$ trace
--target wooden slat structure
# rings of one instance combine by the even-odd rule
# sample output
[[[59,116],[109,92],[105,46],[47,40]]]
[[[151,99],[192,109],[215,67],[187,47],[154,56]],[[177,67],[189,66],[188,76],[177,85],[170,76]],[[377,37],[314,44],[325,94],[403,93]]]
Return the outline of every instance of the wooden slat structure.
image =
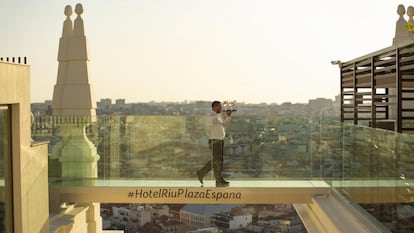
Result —
[[[414,133],[414,43],[411,41],[387,48],[352,60],[347,62],[339,63],[340,67],[341,88],[341,121],[344,122],[348,121],[354,124],[368,125],[375,128],[381,128],[408,133]]]

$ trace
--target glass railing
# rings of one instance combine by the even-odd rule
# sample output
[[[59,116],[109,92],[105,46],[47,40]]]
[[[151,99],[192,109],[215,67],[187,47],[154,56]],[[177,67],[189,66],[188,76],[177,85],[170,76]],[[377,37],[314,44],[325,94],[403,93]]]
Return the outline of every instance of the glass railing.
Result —
[[[337,169],[342,174],[337,177],[333,175],[324,177],[325,181],[331,179],[331,186],[344,191],[356,198],[367,201],[372,198],[386,202],[401,202],[410,201],[412,180],[414,176],[414,157],[412,157],[414,135],[404,134],[386,130],[343,124],[341,128],[342,133],[342,155],[336,159],[335,163],[331,162],[327,164],[336,164]],[[364,195],[364,191],[375,195],[371,197]]]
[[[414,135],[403,134],[392,131],[352,125],[350,124],[339,124],[339,130],[342,131],[342,136],[338,140],[343,148],[337,150],[341,152],[340,156],[331,156],[322,163],[324,174],[324,180],[329,183],[333,187],[335,192],[342,194],[345,200],[367,219],[376,218],[372,222],[380,221],[390,232],[413,232],[414,228],[414,223],[412,219],[414,215],[414,209],[413,205],[414,197],[413,179],[414,175],[414,158],[412,155],[414,144]],[[321,135],[329,135],[329,133],[334,127],[328,127],[324,123]]]
[[[335,118],[323,117],[288,116],[238,116],[233,118],[227,132],[225,143],[224,174],[233,179],[308,179],[326,180],[334,186],[346,185],[346,181],[362,182],[364,180],[407,180],[414,176],[414,160],[412,156],[414,136],[385,130],[340,123]],[[60,178],[139,179],[189,179],[194,177],[196,171],[211,157],[204,126],[204,116],[98,116],[95,121],[85,117],[62,117],[45,116],[35,117],[32,129],[33,140],[49,140],[49,178]]]
[[[211,156],[208,146],[208,140],[205,133],[203,116],[98,116],[95,122],[90,122],[88,118],[76,117],[49,117],[36,117],[32,129],[33,140],[49,140],[49,172],[51,178],[65,177],[69,178],[80,177],[89,178],[94,177],[91,166],[86,165],[82,168],[81,164],[97,162],[97,178],[102,179],[158,179],[162,178],[173,179],[189,179],[195,177],[195,171],[203,165]],[[324,152],[316,144],[320,143],[320,121],[313,121],[307,117],[251,117],[234,117],[227,131],[225,145],[224,174],[235,179],[305,179],[322,178],[320,153]],[[76,172],[64,171],[66,166]],[[340,144],[334,146],[341,148]]]

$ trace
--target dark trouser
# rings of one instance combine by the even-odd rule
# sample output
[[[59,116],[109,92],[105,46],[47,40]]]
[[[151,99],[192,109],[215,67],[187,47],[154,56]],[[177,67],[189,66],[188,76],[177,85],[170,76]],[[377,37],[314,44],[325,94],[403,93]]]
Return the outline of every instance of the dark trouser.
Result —
[[[212,168],[213,166],[213,170],[216,181],[222,181],[223,159],[224,140],[214,139],[209,139],[209,146],[210,150],[212,153],[212,161],[210,157],[210,160],[199,170],[200,174],[204,177]]]

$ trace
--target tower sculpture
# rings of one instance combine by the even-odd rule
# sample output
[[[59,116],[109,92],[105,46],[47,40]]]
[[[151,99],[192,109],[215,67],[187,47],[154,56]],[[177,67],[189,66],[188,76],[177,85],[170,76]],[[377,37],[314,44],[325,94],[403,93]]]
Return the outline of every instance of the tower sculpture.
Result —
[[[96,146],[87,138],[87,128],[91,123],[96,121],[96,105],[91,84],[89,83],[87,42],[85,37],[83,20],[81,16],[83,12],[83,6],[78,3],[75,8],[75,12],[77,15],[73,25],[70,18],[72,14],[72,7],[68,5],[65,9],[66,20],[64,21],[62,35],[59,42],[58,60],[59,64],[56,84],[54,88],[52,104],[52,111],[53,119],[57,128],[57,135],[60,139],[54,147],[50,159],[56,164],[60,164],[60,168],[53,172],[60,174],[63,179],[62,183],[71,181],[64,178],[79,179],[85,185],[93,185],[94,179],[98,177],[98,168],[97,164],[99,159]],[[102,220],[100,216],[100,207],[99,203],[78,203],[77,206],[85,206],[87,209],[87,226],[88,232],[102,232]]]
[[[408,22],[413,23],[413,17],[412,17],[414,13],[412,7],[408,7],[407,12],[408,17],[409,15],[409,21],[403,18],[406,13],[406,10],[404,6],[405,5],[400,4],[397,9],[397,13],[399,16],[398,20],[396,22],[396,26],[395,35],[393,39],[393,45],[396,45],[400,43],[409,41],[413,39],[413,37],[409,31],[406,28]]]
[[[62,116],[90,116],[93,121],[96,116],[96,102],[93,93],[92,85],[89,82],[88,61],[89,63],[86,35],[85,37],[83,20],[81,16],[83,12],[83,8],[81,4],[76,4],[75,11],[77,15],[73,27],[70,17],[72,14],[72,6],[66,6],[65,11],[66,19],[63,26],[62,36],[60,39],[59,45],[58,60],[59,64],[58,68],[57,81],[54,87],[52,106],[53,115]]]
[[[58,60],[59,64],[56,84],[54,88],[52,106],[52,114],[58,126],[58,134],[60,141],[53,147],[52,158],[60,159],[61,167],[61,177],[82,178],[97,178],[97,162],[99,159],[95,145],[89,140],[86,134],[87,126],[96,120],[96,104],[93,93],[91,84],[89,83],[88,64],[88,53],[83,21],[81,15],[83,12],[83,8],[81,4],[77,4],[75,8],[76,18],[73,25],[70,17],[72,14],[72,7],[68,5],[65,9],[66,20],[64,21],[62,35],[59,44]]]

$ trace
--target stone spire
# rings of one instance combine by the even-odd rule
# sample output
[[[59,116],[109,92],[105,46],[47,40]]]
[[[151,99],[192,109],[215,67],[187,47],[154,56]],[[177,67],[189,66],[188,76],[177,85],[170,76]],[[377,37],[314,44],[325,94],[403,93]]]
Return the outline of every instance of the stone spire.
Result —
[[[66,182],[65,178],[77,178],[80,180],[85,179],[88,183],[84,182],[83,185],[93,185],[94,179],[98,178],[98,161],[100,157],[97,152],[97,148],[87,137],[87,128],[91,121],[96,121],[96,104],[91,85],[89,82],[88,65],[88,58],[87,43],[84,31],[83,19],[80,17],[83,12],[83,8],[81,4],[77,4],[75,8],[76,18],[73,25],[70,17],[72,14],[72,6],[66,6],[65,9],[66,20],[64,21],[62,35],[59,44],[58,60],[59,64],[58,69],[57,81],[54,89],[52,107],[52,114],[55,115],[59,126],[56,133],[60,138],[54,147],[49,161],[56,159],[61,163],[60,170],[63,184]],[[100,207],[99,203],[83,203],[78,205],[87,205],[87,223],[84,228],[91,232],[102,232],[102,220],[100,216]]]
[[[399,16],[399,18],[396,23],[396,27],[395,36],[393,40],[393,45],[396,45],[402,42],[405,42],[412,39],[413,38],[411,32],[409,32],[406,28],[407,22],[404,18],[404,15],[406,12],[404,5],[400,4],[397,9],[397,13]],[[409,15],[411,14],[410,20],[412,21],[412,16],[413,8],[412,10],[409,6],[408,12],[409,10]]]
[[[73,26],[70,17],[72,14],[72,7],[68,5],[65,9],[66,20],[64,21],[62,35],[59,42],[58,63],[59,61],[57,81],[54,87],[52,107],[53,115],[62,116],[91,116],[92,120],[96,115],[96,104],[93,92],[92,86],[89,82],[88,61],[89,62],[86,35],[85,37],[83,20],[81,16],[83,12],[83,8],[81,4],[77,4],[75,8],[75,12],[77,15]]]

